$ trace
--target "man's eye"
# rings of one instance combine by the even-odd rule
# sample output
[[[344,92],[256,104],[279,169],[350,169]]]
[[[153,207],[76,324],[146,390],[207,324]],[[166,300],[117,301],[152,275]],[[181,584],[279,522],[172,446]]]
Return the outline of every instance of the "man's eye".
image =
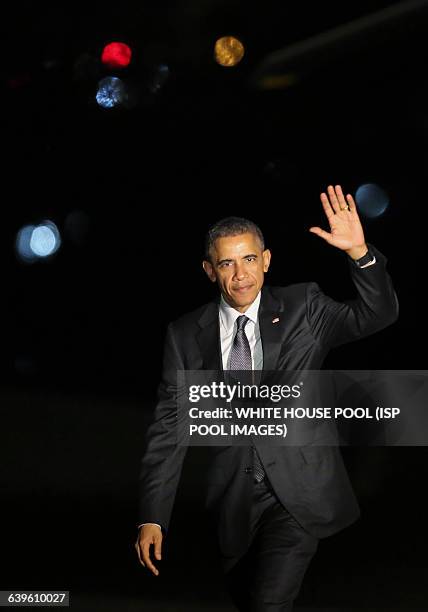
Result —
[[[254,261],[257,259],[254,257],[249,257],[245,259],[247,259],[247,261]]]

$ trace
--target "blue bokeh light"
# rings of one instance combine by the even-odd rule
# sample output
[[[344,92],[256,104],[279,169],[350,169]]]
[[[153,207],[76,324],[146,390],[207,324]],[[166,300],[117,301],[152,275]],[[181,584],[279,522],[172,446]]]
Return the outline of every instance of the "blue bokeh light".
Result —
[[[106,77],[99,81],[98,86],[98,90],[96,96],[97,103],[102,107],[108,109],[121,105],[126,100],[126,91],[124,83],[117,77],[113,77]]]
[[[380,216],[385,212],[389,205],[389,198],[386,192],[379,186],[373,183],[362,184],[357,190],[355,197],[358,208],[362,213],[365,216],[369,218],[375,218]]]
[[[27,225],[20,229],[17,234],[16,243],[16,250],[19,257],[24,261],[28,262],[32,261],[36,258],[30,247],[31,236],[34,229],[34,225]]]
[[[155,68],[149,87],[151,93],[155,94],[160,91],[167,81],[170,75],[170,70],[167,64],[160,64]]]
[[[50,256],[58,250],[61,244],[61,238],[57,226],[51,221],[45,221],[37,225],[27,225],[20,229],[17,235],[16,242],[16,251],[21,260],[29,263],[41,258],[45,258]]]
[[[53,254],[59,247],[60,240],[59,233],[54,224],[50,223],[45,223],[47,224],[40,225],[34,228],[31,235],[30,244],[30,248],[34,254],[39,257],[46,257]]]

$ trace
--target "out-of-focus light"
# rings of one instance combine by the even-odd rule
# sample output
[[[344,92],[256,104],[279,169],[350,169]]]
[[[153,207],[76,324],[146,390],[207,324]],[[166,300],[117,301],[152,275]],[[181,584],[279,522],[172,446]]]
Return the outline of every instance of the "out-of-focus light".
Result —
[[[130,63],[132,55],[132,52],[130,47],[124,43],[120,42],[111,42],[105,46],[102,52],[101,59],[102,63],[108,67],[114,69],[127,67]]]
[[[164,85],[168,79],[170,72],[169,67],[165,64],[159,64],[155,69],[149,85],[150,92],[154,94],[159,92]]]
[[[26,73],[28,74],[22,74],[14,76],[9,78],[7,82],[8,87],[12,89],[17,89],[23,87],[27,85],[31,82],[31,78],[30,74]]]
[[[35,227],[31,235],[30,243],[30,247],[34,254],[39,257],[45,257],[51,255],[59,248],[60,242],[59,232],[54,224],[48,222],[45,224]]]
[[[25,261],[32,261],[36,258],[30,247],[31,236],[33,231],[34,227],[33,225],[27,225],[22,228],[18,231],[15,245],[17,253],[20,258]]]
[[[379,217],[385,212],[389,205],[389,198],[385,191],[378,185],[371,183],[361,185],[357,190],[355,198],[359,209],[364,216],[371,218]]]
[[[123,103],[126,99],[126,89],[124,84],[118,77],[106,77],[98,82],[98,90],[96,96],[96,101],[101,107],[109,109],[117,106]]]
[[[49,58],[51,59],[45,59],[42,64],[44,69],[48,71],[56,68],[60,66],[60,62],[58,59],[54,58]]]
[[[61,240],[59,232],[55,224],[51,221],[45,221],[36,226],[32,225],[25,226],[17,233],[16,244],[16,250],[19,257],[26,262],[32,262],[40,258],[44,258],[49,256],[56,252],[60,246]]]
[[[298,81],[297,75],[292,73],[276,75],[269,75],[262,78],[260,82],[260,87],[267,90],[284,89],[293,85]]]
[[[232,36],[227,36],[221,38],[216,41],[214,49],[214,56],[217,63],[225,67],[234,67],[241,61],[244,55],[244,46],[238,39]]]

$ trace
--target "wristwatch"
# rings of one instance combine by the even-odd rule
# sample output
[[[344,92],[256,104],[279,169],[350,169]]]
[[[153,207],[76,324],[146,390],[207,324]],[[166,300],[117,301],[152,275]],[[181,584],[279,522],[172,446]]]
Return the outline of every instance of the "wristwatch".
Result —
[[[356,260],[354,260],[354,263],[359,267],[363,267],[369,263],[373,262],[374,257],[373,253],[369,249],[367,253],[362,257]]]

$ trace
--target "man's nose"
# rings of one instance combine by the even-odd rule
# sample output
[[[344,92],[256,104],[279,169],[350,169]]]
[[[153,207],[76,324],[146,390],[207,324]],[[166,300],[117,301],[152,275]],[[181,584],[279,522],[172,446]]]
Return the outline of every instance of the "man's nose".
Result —
[[[240,265],[236,265],[235,269],[235,273],[234,275],[237,280],[242,280],[245,278],[246,274],[245,269],[244,267]]]

